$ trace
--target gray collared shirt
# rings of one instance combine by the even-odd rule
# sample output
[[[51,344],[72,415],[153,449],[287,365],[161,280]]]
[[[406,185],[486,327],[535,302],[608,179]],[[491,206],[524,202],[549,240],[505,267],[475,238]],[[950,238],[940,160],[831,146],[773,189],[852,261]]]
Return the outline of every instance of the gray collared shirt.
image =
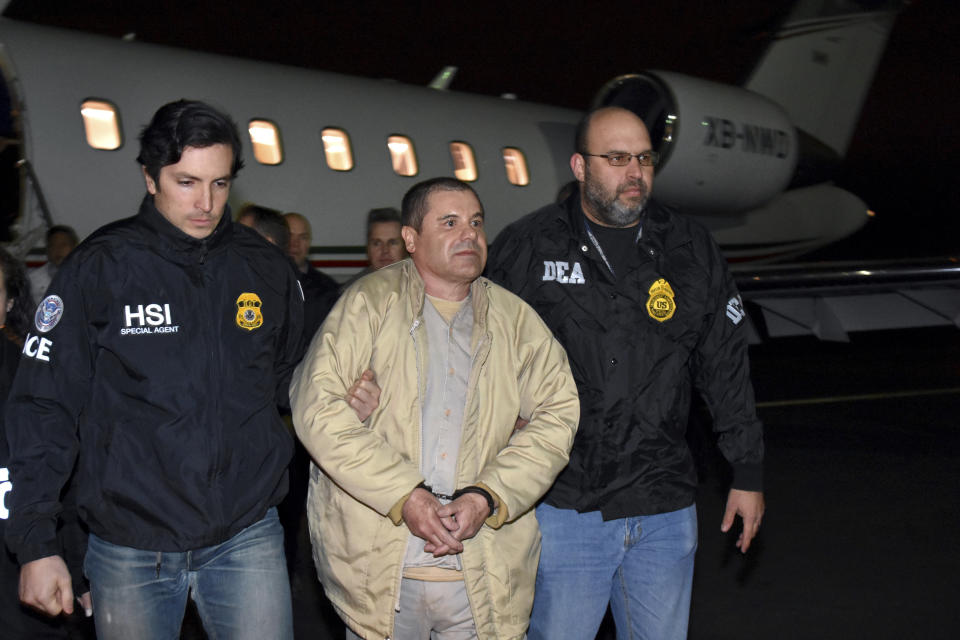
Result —
[[[468,295],[449,324],[428,299],[423,306],[423,316],[427,340],[426,386],[421,415],[421,470],[427,482],[435,492],[450,495],[456,490],[457,463],[460,444],[463,418],[472,363],[471,344],[474,320],[473,305]],[[403,566],[436,566],[454,569],[461,569],[459,555],[436,558],[423,551],[424,540],[410,534]]]

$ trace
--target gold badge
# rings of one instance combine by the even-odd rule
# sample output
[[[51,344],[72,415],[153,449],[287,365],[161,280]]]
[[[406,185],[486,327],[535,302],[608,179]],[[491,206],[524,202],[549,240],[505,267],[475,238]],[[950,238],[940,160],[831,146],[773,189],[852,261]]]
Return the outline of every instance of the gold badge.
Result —
[[[676,309],[676,304],[674,300],[675,293],[665,279],[661,278],[656,281],[649,289],[650,297],[647,302],[647,309],[650,317],[660,322],[663,322],[673,317]]]
[[[261,301],[258,295],[254,293],[244,292],[237,298],[236,303],[237,307],[236,324],[240,327],[249,331],[259,328],[263,323],[263,318],[261,310]]]

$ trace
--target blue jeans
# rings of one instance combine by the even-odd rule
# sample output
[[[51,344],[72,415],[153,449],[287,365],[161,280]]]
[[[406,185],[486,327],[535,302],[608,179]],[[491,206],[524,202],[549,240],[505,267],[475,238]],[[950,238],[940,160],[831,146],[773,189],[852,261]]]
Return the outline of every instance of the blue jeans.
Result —
[[[98,640],[178,640],[188,596],[195,602],[206,633],[211,640],[289,640],[293,638],[291,599],[283,547],[283,532],[274,507],[262,519],[221,544],[183,552],[159,552],[130,548],[109,543],[91,534],[84,566],[91,587]]]
[[[609,602],[616,623],[618,640],[635,639],[661,640],[686,638],[695,553],[697,546],[697,521],[695,505],[670,513],[603,521],[599,511],[583,513],[542,504],[535,510],[542,534],[542,548],[536,583],[536,591],[528,636],[529,640],[549,639],[592,640],[596,635]]]

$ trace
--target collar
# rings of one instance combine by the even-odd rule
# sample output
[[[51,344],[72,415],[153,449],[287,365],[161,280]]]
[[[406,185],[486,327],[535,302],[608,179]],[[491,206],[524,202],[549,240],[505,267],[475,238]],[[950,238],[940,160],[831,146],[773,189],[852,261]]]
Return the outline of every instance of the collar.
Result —
[[[188,235],[175,226],[156,209],[153,196],[147,193],[142,201],[136,218],[153,233],[160,237],[162,249],[179,261],[190,263],[203,260],[207,254],[218,250],[227,244],[232,236],[232,215],[229,205],[225,206],[224,212],[217,226],[207,237],[200,239]]]
[[[425,284],[410,256],[383,269],[399,268],[404,271],[409,288],[411,310],[413,317],[418,319],[422,317],[423,309],[426,299]],[[486,320],[487,302],[488,304],[487,290],[491,284],[485,277],[480,276],[471,283],[467,300],[472,304],[474,313],[474,321],[476,325],[484,325]]]

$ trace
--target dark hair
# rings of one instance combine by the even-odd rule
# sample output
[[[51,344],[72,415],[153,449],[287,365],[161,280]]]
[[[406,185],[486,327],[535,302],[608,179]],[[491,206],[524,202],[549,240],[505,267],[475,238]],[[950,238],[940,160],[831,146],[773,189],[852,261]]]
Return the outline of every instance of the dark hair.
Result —
[[[23,263],[4,249],[0,247],[0,269],[3,275],[3,282],[8,300],[13,300],[13,305],[7,314],[5,326],[9,331],[21,340],[29,327],[35,306],[32,299],[29,281]]]
[[[400,213],[396,208],[390,207],[371,209],[368,213],[366,227],[366,234],[369,239],[371,229],[374,224],[392,222],[401,223],[401,218]]]
[[[401,206],[401,224],[412,228],[419,233],[422,228],[422,223],[427,211],[427,200],[432,193],[439,190],[448,191],[468,191],[474,195],[479,203],[479,197],[470,185],[455,178],[447,177],[437,177],[416,184],[407,191],[403,198]]]
[[[180,161],[183,151],[187,147],[203,148],[218,144],[226,144],[232,146],[233,156],[231,175],[235,177],[243,165],[241,141],[236,125],[229,116],[202,102],[181,100],[163,105],[154,115],[151,121],[142,131],[139,138],[141,145],[137,162],[144,166],[148,175],[158,184],[161,167],[175,164]]]
[[[284,216],[277,210],[253,204],[248,204],[241,209],[236,218],[238,223],[242,217],[252,217],[252,226],[258,233],[274,243],[286,253],[289,249],[290,231]]]
[[[58,233],[66,234],[72,241],[74,246],[78,245],[79,241],[76,231],[71,227],[67,225],[54,225],[49,227],[46,233],[45,237],[48,244],[52,236]]]

